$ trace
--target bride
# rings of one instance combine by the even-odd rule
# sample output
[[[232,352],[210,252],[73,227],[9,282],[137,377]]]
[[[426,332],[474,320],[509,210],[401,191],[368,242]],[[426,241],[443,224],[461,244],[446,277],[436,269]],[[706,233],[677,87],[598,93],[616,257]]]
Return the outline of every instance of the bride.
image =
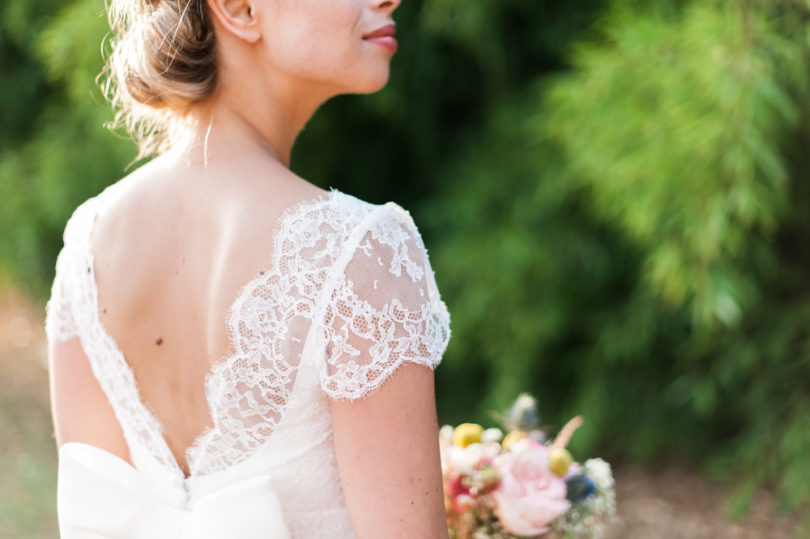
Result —
[[[439,294],[422,240],[409,214],[396,204],[373,205],[335,190],[323,191],[289,171],[290,152],[297,135],[321,103],[338,94],[375,92],[387,84],[390,60],[397,47],[392,15],[401,0],[111,0],[107,5],[113,32],[105,89],[143,155],[156,158],[78,207],[67,224],[47,312],[52,408],[59,453],[58,515],[63,538],[330,538],[447,538],[441,478],[433,375],[449,340],[449,316]]]

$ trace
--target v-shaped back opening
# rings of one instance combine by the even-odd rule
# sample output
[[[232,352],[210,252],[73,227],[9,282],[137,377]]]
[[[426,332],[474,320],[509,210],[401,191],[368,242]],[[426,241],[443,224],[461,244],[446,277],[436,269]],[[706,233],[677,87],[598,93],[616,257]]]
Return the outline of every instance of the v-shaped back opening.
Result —
[[[253,331],[250,338],[256,338],[256,328],[250,325],[257,321],[242,319],[241,312],[257,304],[267,305],[283,299],[271,296],[282,289],[275,288],[280,272],[296,270],[281,267],[289,262],[284,243],[290,239],[283,236],[295,232],[287,225],[303,212],[329,201],[337,191],[322,193],[318,197],[300,201],[282,210],[274,220],[270,252],[264,253],[265,264],[251,278],[232,291],[232,300],[220,321],[226,336],[227,348],[205,362],[204,375],[194,380],[199,386],[190,390],[203,398],[195,403],[200,418],[205,418],[205,425],[199,425],[189,443],[172,448],[171,433],[165,428],[178,422],[178,418],[159,413],[143,394],[145,379],[154,380],[148,373],[168,372],[165,365],[134,366],[102,320],[113,306],[103,307],[100,299],[104,296],[97,280],[94,240],[98,215],[105,207],[106,197],[112,194],[106,191],[97,197],[87,230],[88,284],[93,301],[91,317],[105,357],[96,360],[112,363],[104,368],[121,370],[117,375],[129,386],[125,396],[109,394],[109,385],[101,384],[114,408],[131,450],[131,443],[141,444],[154,459],[186,478],[195,475],[209,445],[224,435],[223,431],[231,421],[253,421],[250,428],[266,430],[265,435],[269,435],[272,425],[265,425],[269,412],[277,416],[286,404],[285,395],[289,396],[296,380],[291,357],[286,357],[288,364],[284,366],[277,360],[290,351],[288,344],[275,342],[275,357],[268,359],[276,365],[257,375],[266,377],[261,394],[251,391],[232,376],[236,369],[256,369],[256,363],[246,358],[257,350],[247,350],[239,338]],[[243,398],[247,401],[256,401],[257,397],[270,398],[275,402],[251,403],[262,409],[253,419],[235,417],[233,410],[220,410],[222,394],[228,398]],[[157,334],[148,338],[156,354],[170,349],[169,338]],[[304,341],[310,327],[295,320],[293,315],[292,341]],[[241,449],[250,450],[252,441],[242,441]],[[268,320],[259,322],[272,325],[282,320]],[[173,399],[174,404],[183,400],[178,391],[178,399]],[[179,378],[181,384],[183,373],[175,373]],[[172,361],[170,354],[162,359]]]

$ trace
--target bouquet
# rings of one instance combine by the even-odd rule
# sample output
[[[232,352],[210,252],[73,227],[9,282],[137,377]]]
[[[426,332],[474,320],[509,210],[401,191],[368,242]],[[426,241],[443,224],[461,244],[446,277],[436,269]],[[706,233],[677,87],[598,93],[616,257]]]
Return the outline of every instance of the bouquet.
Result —
[[[532,537],[563,538],[599,538],[607,525],[616,517],[614,484],[610,464],[600,459],[590,459],[581,464],[574,461],[567,447],[570,438],[583,421],[579,416],[569,421],[553,440],[548,439],[545,432],[538,428],[539,418],[535,399],[527,394],[521,394],[505,417],[499,417],[507,434],[498,428],[485,429],[478,424],[466,423],[453,427],[445,424],[440,431],[440,444],[446,511],[451,537],[455,539],[510,539]]]

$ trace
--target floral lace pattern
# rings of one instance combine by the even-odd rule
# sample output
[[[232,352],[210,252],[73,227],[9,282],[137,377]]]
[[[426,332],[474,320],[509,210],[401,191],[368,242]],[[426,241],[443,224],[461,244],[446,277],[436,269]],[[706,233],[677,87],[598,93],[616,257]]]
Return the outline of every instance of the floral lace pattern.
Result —
[[[449,316],[439,298],[433,273],[428,263],[426,250],[408,214],[398,207],[396,218],[382,219],[370,226],[344,270],[337,274],[325,312],[321,341],[327,349],[327,360],[320,370],[323,390],[334,399],[354,400],[376,390],[405,360],[435,368],[449,341]]]
[[[228,469],[262,450],[291,410],[310,409],[326,415],[329,408],[306,400],[313,396],[296,388],[301,365],[310,364],[319,371],[322,398],[357,399],[373,393],[406,360],[433,368],[439,363],[449,338],[449,315],[440,298],[422,240],[408,213],[392,203],[377,207],[334,190],[318,200],[305,202],[287,211],[279,221],[269,268],[243,287],[231,307],[227,322],[232,350],[214,366],[206,379],[206,395],[213,426],[200,435],[186,453],[190,476],[199,477]],[[142,401],[130,366],[99,320],[90,236],[97,211],[104,199],[104,193],[82,205],[69,221],[46,314],[48,339],[59,341],[78,336],[94,373],[110,401],[125,434],[136,467],[148,466],[147,460],[155,461],[181,482],[185,477],[164,439],[161,425]]]

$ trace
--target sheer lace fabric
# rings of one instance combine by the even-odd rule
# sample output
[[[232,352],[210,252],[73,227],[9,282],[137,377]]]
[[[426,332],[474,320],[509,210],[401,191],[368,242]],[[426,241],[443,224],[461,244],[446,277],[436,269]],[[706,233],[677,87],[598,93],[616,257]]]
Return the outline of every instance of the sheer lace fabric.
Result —
[[[355,249],[348,251],[349,258],[344,270],[336,273],[327,287],[330,294],[323,320],[321,339],[326,344],[327,360],[321,371],[321,380],[324,391],[332,398],[350,400],[362,397],[377,389],[404,360],[432,367],[441,356],[449,338],[449,322],[446,311],[439,298],[433,274],[428,264],[425,248],[408,215],[399,208],[392,208],[392,216],[376,220],[367,230],[359,229],[361,236]]]
[[[288,210],[280,219],[267,269],[239,290],[226,321],[230,335],[231,351],[210,370],[205,389],[213,426],[200,435],[185,454],[190,474],[186,478],[166,443],[160,423],[142,401],[130,366],[99,320],[90,238],[95,216],[115,186],[77,208],[67,227],[47,312],[46,330],[50,340],[62,341],[78,337],[92,369],[113,408],[127,440],[134,465],[160,489],[173,492],[178,504],[192,504],[195,496],[254,473],[273,473],[293,536],[305,537],[351,537],[351,531],[334,458],[328,399],[354,400],[372,394],[406,361],[436,368],[449,340],[449,315],[441,300],[422,240],[408,213],[395,204],[372,205],[336,191]]]

